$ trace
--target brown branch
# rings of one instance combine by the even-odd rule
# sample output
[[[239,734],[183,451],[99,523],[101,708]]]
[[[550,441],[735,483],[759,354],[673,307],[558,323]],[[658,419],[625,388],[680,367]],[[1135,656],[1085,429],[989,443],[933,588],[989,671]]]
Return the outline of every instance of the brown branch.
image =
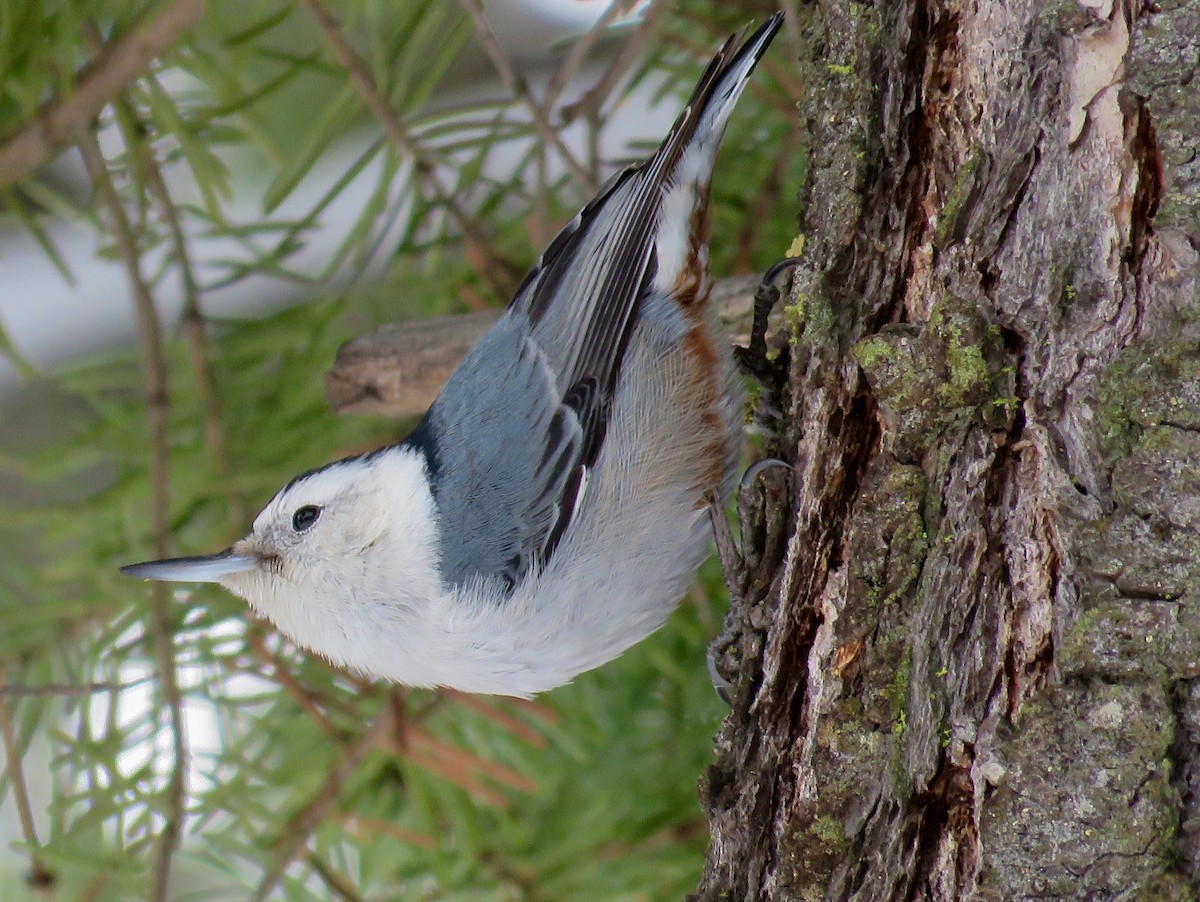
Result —
[[[169,400],[166,357],[162,344],[159,318],[152,295],[140,269],[140,253],[135,236],[94,133],[87,129],[78,135],[78,145],[93,185],[112,221],[116,241],[133,297],[145,388],[151,451],[150,469],[153,545],[156,557],[167,557],[169,534]],[[162,902],[168,898],[171,863],[181,838],[185,813],[185,788],[188,763],[182,716],[182,699],[177,676],[169,596],[166,584],[156,583],[151,588],[150,634],[164,704],[167,711],[173,749],[173,759],[165,794],[164,824],[159,838],[151,899]]]
[[[514,286],[514,274],[506,263],[496,256],[487,237],[482,234],[475,220],[456,199],[452,190],[443,185],[438,174],[438,162],[411,132],[375,84],[368,63],[347,40],[338,21],[319,0],[298,0],[299,4],[307,11],[325,37],[339,64],[346,72],[364,104],[379,123],[392,144],[413,159],[414,175],[427,185],[438,205],[444,208],[462,232],[470,251],[484,262],[478,273],[502,297]]]
[[[21,756],[8,702],[6,697],[8,688],[5,675],[0,670],[0,734],[2,738],[6,769],[13,798],[25,843],[28,847],[30,867],[26,880],[28,886],[48,898],[56,876],[39,855],[41,844],[38,838]]]
[[[205,331],[205,323],[199,303],[199,291],[178,209],[163,178],[160,164],[148,143],[142,142],[145,159],[145,171],[149,188],[158,201],[171,239],[172,255],[177,263],[184,292],[182,318],[191,367],[197,384],[203,416],[205,440],[213,459],[215,470],[219,476],[227,476],[230,471],[230,463],[221,421],[220,405],[215,391],[213,370],[209,356]],[[236,497],[230,496],[229,501],[232,515],[240,519]]]
[[[363,413],[394,416],[416,416],[426,410],[455,366],[466,352],[497,319],[501,311],[486,311],[385,325],[373,332],[352,340],[341,347],[331,370],[326,376],[326,398],[338,413]],[[720,280],[714,284],[712,301],[732,335],[738,337],[748,332],[757,277],[740,276]]]
[[[557,711],[545,704],[534,699],[514,698],[509,698],[505,700],[509,706],[519,709],[549,725],[557,724],[560,718]]]
[[[104,46],[96,56],[81,72],[71,94],[46,101],[35,117],[6,138],[0,148],[0,187],[17,183],[65,147],[79,132],[87,129],[106,104],[130,81],[145,69],[152,60],[172,47],[183,32],[200,18],[206,6],[205,0],[175,0],[154,19],[136,24],[129,32]]]
[[[561,159],[578,187],[589,197],[597,190],[598,185],[586,168],[576,159],[564,142],[560,133],[549,121],[547,108],[535,100],[524,77],[519,74],[504,52],[484,15],[481,0],[460,0],[460,4],[471,17],[478,38],[511,95],[526,107],[539,134],[546,145],[553,148]]]
[[[346,781],[372,747],[378,746],[382,737],[393,730],[396,724],[395,708],[390,705],[385,707],[368,729],[353,742],[342,747],[329,770],[324,786],[303,806],[289,820],[275,844],[279,851],[270,869],[263,875],[252,898],[259,901],[267,899],[288,867],[300,854],[312,833],[317,829],[331,807],[335,804]]]
[[[804,50],[804,38],[801,31],[799,5],[798,0],[780,0],[780,6],[785,13],[784,30],[787,37],[792,62],[801,58]]]
[[[508,800],[502,793],[486,785],[472,773],[445,760],[436,752],[418,749],[411,749],[404,752],[404,758],[412,765],[444,779],[458,787],[477,801],[502,810],[507,808]]]

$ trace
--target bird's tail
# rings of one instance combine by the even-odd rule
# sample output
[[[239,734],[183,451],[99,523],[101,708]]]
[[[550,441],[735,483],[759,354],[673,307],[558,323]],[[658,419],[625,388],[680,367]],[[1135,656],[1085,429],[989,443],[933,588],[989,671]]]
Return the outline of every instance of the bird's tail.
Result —
[[[705,224],[694,220],[692,213],[697,211],[703,216],[707,206],[709,184],[716,155],[730,115],[753,70],[782,25],[783,12],[772,16],[742,43],[740,34],[730,37],[710,62],[689,100],[647,168],[660,173],[665,192],[660,213],[656,250],[658,270],[655,277],[655,286],[668,292],[678,285],[685,272],[694,270],[692,254],[703,253],[705,235],[695,233],[706,228]]]

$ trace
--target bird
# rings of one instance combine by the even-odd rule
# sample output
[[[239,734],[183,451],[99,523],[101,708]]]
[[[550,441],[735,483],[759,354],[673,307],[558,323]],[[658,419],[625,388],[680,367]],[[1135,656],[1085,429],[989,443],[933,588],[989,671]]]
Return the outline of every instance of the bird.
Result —
[[[129,564],[120,571],[140,579],[221,584],[301,646],[375,680],[526,698],[558,686],[615,658],[664,624],[710,549],[709,514],[732,490],[741,442],[742,409],[740,378],[708,297],[709,189],[717,151],[734,105],[783,21],[777,12],[744,41],[735,33],[715,54],[666,137],[650,158],[617,172],[547,246],[494,326],[470,349],[416,427],[400,442],[311,469],[288,482],[257,515],[248,534],[220,553]]]

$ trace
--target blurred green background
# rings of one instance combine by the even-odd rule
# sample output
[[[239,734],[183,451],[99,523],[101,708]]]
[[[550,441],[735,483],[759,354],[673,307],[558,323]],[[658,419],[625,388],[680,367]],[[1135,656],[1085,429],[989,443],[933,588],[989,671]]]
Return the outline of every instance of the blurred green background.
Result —
[[[546,240],[611,170],[656,143],[720,39],[775,9],[769,2],[646,3],[596,29],[558,24],[561,36],[532,50],[513,43],[516,0],[486,5],[489,33],[472,20],[470,0],[195,1],[197,13],[153,65],[109,95],[97,122],[65,139],[43,167],[7,178],[0,192],[0,345],[14,378],[0,396],[0,757],[0,901],[35,899],[678,899],[696,885],[708,834],[695,794],[723,708],[709,683],[703,651],[720,626],[725,602],[719,571],[711,561],[667,627],[617,661],[531,703],[371,685],[295,649],[218,588],[159,590],[120,577],[117,566],[158,554],[212,551],[243,534],[258,506],[297,471],[402,436],[411,423],[330,415],[321,381],[341,342],[382,322],[499,306]],[[802,146],[794,121],[793,35],[786,32],[754,78],[729,130],[714,186],[713,273],[760,271],[783,254],[792,239]],[[115,46],[189,4],[32,0],[0,6],[0,155],[46,106],[74,103],[85,66],[110,65]],[[51,289],[2,275],[31,239],[58,292],[86,297],[93,263],[120,268],[123,307],[141,312],[140,328],[129,313],[128,344],[82,341],[86,354],[50,366],[29,361],[11,321]],[[50,330],[81,328],[72,315],[48,313]],[[528,84],[537,112],[510,94]]]

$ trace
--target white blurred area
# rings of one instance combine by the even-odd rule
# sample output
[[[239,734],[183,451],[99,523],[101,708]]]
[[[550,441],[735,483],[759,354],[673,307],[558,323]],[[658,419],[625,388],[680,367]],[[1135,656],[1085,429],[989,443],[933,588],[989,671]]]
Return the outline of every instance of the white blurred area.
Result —
[[[0,322],[18,353],[37,370],[45,373],[84,355],[134,342],[133,304],[121,262],[97,256],[97,235],[89,225],[60,220],[45,224],[48,236],[68,265],[73,279],[65,279],[32,235],[14,222],[0,222]],[[609,6],[609,0],[488,0],[485,13],[499,42],[538,95],[575,39],[588,30]],[[360,174],[325,211],[316,227],[305,235],[305,246],[287,262],[290,268],[309,277],[318,274],[345,237],[377,182],[378,166],[373,164]],[[204,314],[220,318],[254,316],[303,300],[308,290],[294,282],[258,275],[202,295]],[[608,158],[623,156],[630,140],[656,137],[677,111],[663,108],[660,115],[651,115],[652,85],[644,84],[616,108],[602,131],[602,154]],[[332,148],[272,217],[278,219],[305,214],[377,135],[369,130]],[[260,219],[264,179],[229,153],[233,199],[225,208],[231,222],[248,222]],[[506,91],[480,47],[474,49],[478,59],[464,61],[485,80],[453,84],[432,102],[439,107],[485,97],[504,97]],[[217,274],[217,263],[249,256],[230,239],[189,235],[189,249],[201,283]],[[600,41],[561,101],[568,104],[592,83],[615,48],[624,23],[613,24],[614,40]],[[159,281],[154,295],[164,327],[170,331],[178,323],[184,295],[176,278]],[[58,177],[87,196],[87,178],[77,153],[71,150],[53,164]],[[490,155],[487,174],[501,178],[511,171],[520,156],[519,148],[500,146]],[[21,390],[16,368],[0,355],[0,409]],[[164,171],[177,202],[193,200],[195,193],[189,178],[169,167]],[[582,126],[566,130],[563,140],[579,158],[584,155]],[[101,134],[102,148],[116,152],[116,136]],[[562,168],[550,154],[550,176],[557,176]],[[147,272],[162,259],[148,254]],[[403,221],[396,224],[392,238],[403,235]],[[170,86],[170,72],[162,80]]]
[[[121,263],[98,256],[98,237],[90,225],[59,221],[45,224],[49,236],[69,266],[73,279],[67,281],[33,237],[15,224],[0,222],[0,321],[19,354],[42,373],[86,355],[135,343],[133,303]],[[487,17],[505,51],[520,67],[537,96],[576,37],[587,31],[607,8],[610,0],[487,0]],[[328,208],[289,267],[308,274],[319,273],[345,237],[377,181],[377,169],[367,169]],[[603,129],[601,153],[607,160],[626,156],[631,141],[657,140],[678,111],[674,100],[653,106],[655,84],[645,83],[619,105]],[[219,317],[253,317],[303,300],[309,289],[290,281],[254,276],[201,297],[204,314]],[[31,401],[14,367],[0,356],[0,445],[15,438],[54,435],[57,402]],[[222,778],[212,765],[220,740],[215,712],[193,696],[183,706],[189,758],[188,791],[195,792]],[[370,130],[328,152],[274,216],[282,218],[307,212],[377,134]],[[23,758],[39,835],[47,837],[46,809],[52,796],[45,741],[36,741]],[[144,720],[144,711],[157,703],[149,666],[122,674],[122,682],[139,684],[120,692],[115,720],[122,725]],[[259,219],[264,183],[230,155],[234,196],[227,213],[233,222]],[[10,847],[21,835],[11,793],[0,807],[0,884],[21,873],[28,860]],[[456,85],[433,102],[449,104],[472,98],[504,96],[506,90],[480,48],[474,70],[487,75],[481,82]],[[246,251],[229,241],[192,234],[188,243],[200,281],[218,270],[215,262]],[[128,774],[150,762],[164,774],[171,766],[169,735],[153,735],[127,752],[119,765]],[[599,42],[562,101],[569,102],[589,87],[620,44],[620,23],[611,40]],[[184,299],[178,279],[166,278],[158,282],[154,295],[166,331],[176,329]],[[86,195],[88,182],[77,153],[69,152],[55,163],[59,175]],[[502,179],[518,163],[520,149],[499,147],[490,159],[491,174]],[[265,687],[255,676],[224,676],[227,694],[253,696]],[[179,671],[185,694],[219,676],[185,663]],[[165,171],[173,194],[186,201],[193,186],[178,170]],[[567,131],[565,141],[580,158],[584,155],[582,129]],[[0,480],[0,503],[12,503],[21,494]],[[93,720],[105,718],[102,702],[93,708]],[[111,135],[102,137],[102,145],[115,149]]]

